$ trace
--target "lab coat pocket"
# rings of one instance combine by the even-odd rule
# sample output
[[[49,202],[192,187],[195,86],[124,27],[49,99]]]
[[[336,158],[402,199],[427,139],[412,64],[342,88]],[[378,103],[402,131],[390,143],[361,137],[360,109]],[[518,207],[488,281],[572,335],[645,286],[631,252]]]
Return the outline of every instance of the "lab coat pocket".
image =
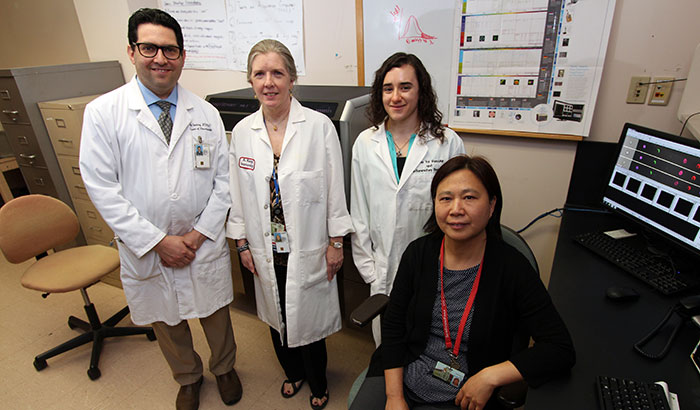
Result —
[[[408,209],[411,211],[431,211],[433,206],[430,191],[430,186],[432,182],[432,175],[418,175],[413,179],[412,184],[409,188],[410,199],[408,202]]]
[[[223,289],[227,284],[228,275],[221,273],[227,271],[229,260],[227,256],[210,261],[206,261],[194,262],[192,268],[192,272],[198,283],[200,283],[210,289]]]
[[[295,194],[297,201],[301,208],[317,203],[325,203],[325,187],[324,174],[322,170],[318,170],[316,171],[303,171],[295,172],[292,176],[295,187]]]
[[[156,276],[162,276],[159,256],[153,251],[148,253],[141,258],[139,258],[124,244],[120,241],[116,241],[119,250],[120,262],[120,276],[123,281],[140,281],[147,280]]]
[[[299,268],[301,275],[301,281],[302,289],[307,289],[323,281],[327,281],[327,274],[326,253],[329,246],[325,245],[320,248],[308,251],[300,251],[299,264]]]

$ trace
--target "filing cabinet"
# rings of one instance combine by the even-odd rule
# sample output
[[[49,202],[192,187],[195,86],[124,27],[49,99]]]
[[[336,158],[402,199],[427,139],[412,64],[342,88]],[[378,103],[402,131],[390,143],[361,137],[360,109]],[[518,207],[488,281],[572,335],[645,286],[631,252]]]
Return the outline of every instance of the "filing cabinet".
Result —
[[[90,95],[59,100],[40,102],[38,104],[48,136],[57,158],[63,179],[67,188],[87,244],[99,244],[109,246],[114,236],[113,232],[108,226],[90,200],[80,173],[79,162],[79,154],[83,115],[86,105],[99,95]],[[121,287],[118,269],[104,277],[102,281]]]
[[[116,61],[99,62],[49,66],[0,69],[0,122],[5,130],[7,141],[29,192],[56,197],[75,209],[70,191],[81,191],[80,187],[69,188],[65,181],[57,153],[71,155],[63,149],[69,149],[74,142],[67,141],[66,137],[57,134],[58,146],[51,143],[37,103],[41,101],[49,101],[74,97],[101,94],[112,90],[124,84],[124,79],[120,64]],[[80,244],[85,242],[81,234],[76,240]],[[66,118],[66,127],[70,126],[69,122],[77,118]]]

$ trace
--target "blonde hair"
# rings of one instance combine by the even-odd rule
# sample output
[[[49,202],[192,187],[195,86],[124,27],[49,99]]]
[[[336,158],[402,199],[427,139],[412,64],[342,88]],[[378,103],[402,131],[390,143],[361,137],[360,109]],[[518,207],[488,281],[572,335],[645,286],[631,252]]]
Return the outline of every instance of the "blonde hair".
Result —
[[[296,82],[297,78],[297,73],[293,57],[288,48],[282,43],[273,39],[265,39],[260,41],[252,47],[249,53],[247,61],[247,79],[249,83],[252,72],[252,62],[258,55],[265,54],[272,52],[277,53],[283,60],[292,82]]]

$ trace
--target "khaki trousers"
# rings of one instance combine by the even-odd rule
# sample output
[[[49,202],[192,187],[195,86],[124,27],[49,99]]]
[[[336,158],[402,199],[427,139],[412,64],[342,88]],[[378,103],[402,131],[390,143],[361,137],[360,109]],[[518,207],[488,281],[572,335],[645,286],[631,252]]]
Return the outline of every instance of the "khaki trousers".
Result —
[[[186,385],[194,383],[202,376],[203,370],[201,358],[194,349],[190,328],[187,321],[183,320],[175,326],[169,326],[163,322],[156,322],[152,324],[160,348],[171,369],[174,379],[181,385]],[[211,351],[211,356],[209,360],[209,369],[215,375],[222,375],[232,370],[235,363],[236,347],[228,304],[207,317],[199,319]]]

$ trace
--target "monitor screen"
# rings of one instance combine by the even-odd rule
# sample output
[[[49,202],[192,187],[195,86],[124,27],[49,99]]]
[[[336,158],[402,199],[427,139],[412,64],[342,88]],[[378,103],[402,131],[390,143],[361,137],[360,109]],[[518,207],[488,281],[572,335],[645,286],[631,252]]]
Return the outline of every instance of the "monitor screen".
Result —
[[[672,241],[682,245],[696,254],[700,254],[700,145],[695,141],[628,123],[624,127],[620,139],[616,160],[604,193],[603,201],[606,206],[632,219]]]

